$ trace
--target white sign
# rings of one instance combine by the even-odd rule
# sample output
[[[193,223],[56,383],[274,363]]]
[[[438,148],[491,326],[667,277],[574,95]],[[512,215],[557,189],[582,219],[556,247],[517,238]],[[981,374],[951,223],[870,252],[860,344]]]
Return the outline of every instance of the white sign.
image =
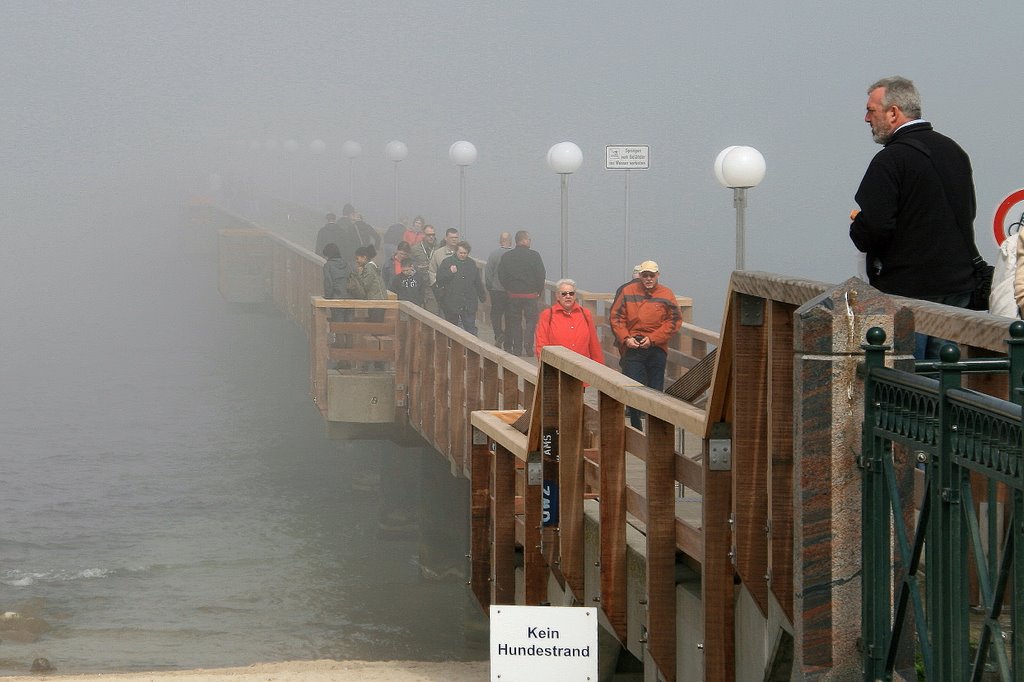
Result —
[[[490,678],[492,682],[550,682],[596,681],[598,673],[597,628],[598,614],[595,608],[492,605],[490,609]]]
[[[650,145],[606,145],[606,170],[649,170]]]

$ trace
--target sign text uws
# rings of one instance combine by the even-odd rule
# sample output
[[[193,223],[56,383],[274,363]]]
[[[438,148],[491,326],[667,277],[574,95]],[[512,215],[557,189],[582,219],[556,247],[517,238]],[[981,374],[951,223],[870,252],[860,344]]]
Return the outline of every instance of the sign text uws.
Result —
[[[557,429],[546,429],[542,432],[541,445],[542,460],[544,463],[545,475],[542,486],[542,526],[556,526],[559,521],[559,513],[558,488],[557,479],[548,479],[547,475],[554,472],[548,472],[548,465],[557,461]]]

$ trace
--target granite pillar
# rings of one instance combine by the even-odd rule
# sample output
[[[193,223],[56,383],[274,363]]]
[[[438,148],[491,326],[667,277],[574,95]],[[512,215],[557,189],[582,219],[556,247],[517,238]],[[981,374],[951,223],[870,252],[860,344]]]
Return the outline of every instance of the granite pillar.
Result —
[[[856,462],[861,448],[861,424],[863,417],[863,379],[857,375],[857,367],[864,362],[861,347],[869,327],[881,326],[894,350],[887,362],[912,369],[913,335],[913,313],[859,279],[852,278],[799,307],[794,314],[794,631],[795,647],[793,680],[861,680],[861,655],[857,645],[861,632],[861,474]],[[903,491],[905,499],[912,500],[912,476],[905,477],[911,488]]]

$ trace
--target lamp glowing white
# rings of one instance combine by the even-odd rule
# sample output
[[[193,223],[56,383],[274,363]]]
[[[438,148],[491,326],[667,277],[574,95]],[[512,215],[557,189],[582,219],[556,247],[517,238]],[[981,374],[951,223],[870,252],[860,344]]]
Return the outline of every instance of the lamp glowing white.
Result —
[[[362,153],[362,148],[359,142],[348,140],[343,145],[342,149],[345,156],[349,159],[350,173],[350,180],[349,203],[355,203],[354,184],[354,165],[355,159]]]
[[[555,144],[547,152],[547,163],[549,168],[560,175],[561,195],[561,278],[567,277],[568,267],[568,176],[578,170],[582,163],[582,152],[576,144],[567,141]]]
[[[394,163],[394,179],[395,223],[399,223],[399,181],[398,164],[408,156],[408,149],[404,142],[393,140],[386,144],[385,149],[385,156]]]
[[[715,161],[714,168],[716,177],[723,186],[733,189],[736,212],[736,270],[743,270],[745,266],[745,222],[746,190],[756,186],[763,180],[766,172],[766,165],[764,157],[757,149],[747,146],[730,146],[721,151]]]
[[[459,181],[460,194],[459,205],[459,228],[462,239],[466,239],[465,222],[465,171],[466,167],[473,164],[477,159],[477,149],[472,143],[463,140],[454,142],[449,149],[449,157],[452,162],[459,167],[460,174]]]

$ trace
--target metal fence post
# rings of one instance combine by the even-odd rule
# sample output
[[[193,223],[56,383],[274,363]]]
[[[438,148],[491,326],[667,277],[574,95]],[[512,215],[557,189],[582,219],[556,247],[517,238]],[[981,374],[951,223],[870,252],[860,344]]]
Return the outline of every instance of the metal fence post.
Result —
[[[1024,405],[1024,321],[1016,320],[1009,327],[1010,338],[1007,342],[1010,366],[1009,373],[1009,400],[1019,405]],[[1013,557],[1013,582],[1015,593],[1024,582],[1024,492],[1014,489],[1012,493],[1012,521],[1008,532],[1011,537]],[[1013,627],[1011,636],[1013,679],[1018,679],[1024,672],[1024,627]],[[1024,623],[1024,600],[1017,591],[1012,602],[1012,616],[1014,624]],[[1021,450],[1017,456],[1024,462],[1024,443],[1021,443]]]
[[[967,529],[963,516],[961,491],[970,481],[966,470],[952,461],[953,439],[959,435],[947,394],[948,389],[961,387],[960,349],[952,344],[946,344],[940,350],[938,427],[936,433],[939,454],[937,460],[931,463],[930,487],[933,500],[937,503],[935,517],[928,530],[926,550],[926,565],[943,567],[926,572],[928,611],[937,679],[954,680],[963,678],[969,658],[969,627],[966,605],[963,598],[968,589],[967,559],[969,551]]]
[[[888,443],[873,434],[877,411],[877,399],[874,394],[873,370],[884,366],[885,354],[892,346],[884,345],[886,338],[885,330],[873,326],[866,334],[867,343],[861,346],[865,353],[864,376],[864,414],[860,465],[862,472],[862,634],[864,657],[864,679],[868,681],[885,679],[885,653],[890,632],[891,577],[890,540],[890,506],[888,489],[885,484],[882,458]]]

